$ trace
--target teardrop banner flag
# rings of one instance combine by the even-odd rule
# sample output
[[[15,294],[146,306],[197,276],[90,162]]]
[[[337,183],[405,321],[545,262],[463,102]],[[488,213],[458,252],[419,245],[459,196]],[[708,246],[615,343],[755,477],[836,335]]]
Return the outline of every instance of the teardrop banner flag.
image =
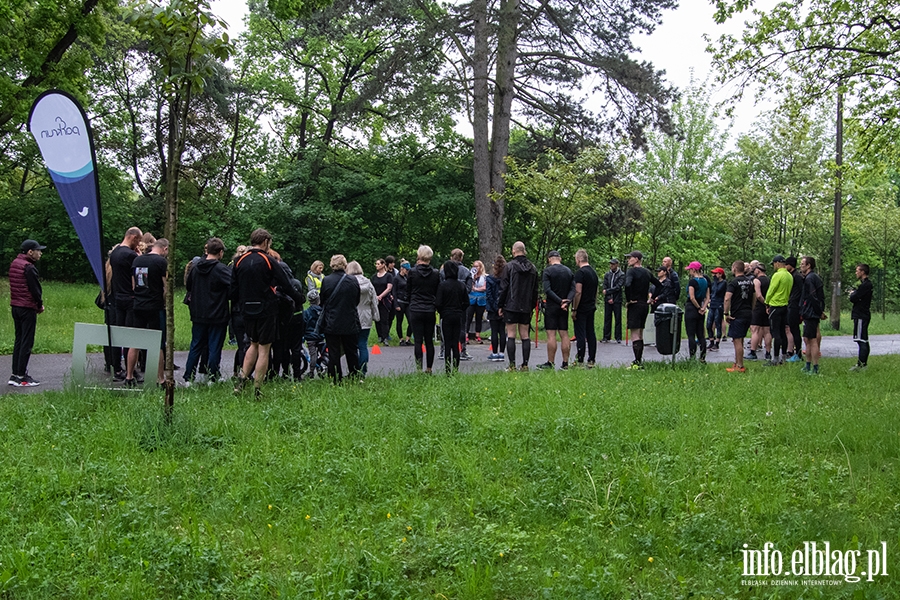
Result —
[[[101,289],[105,289],[102,243],[102,227],[98,179],[93,141],[87,117],[83,109],[71,95],[58,90],[50,90],[40,95],[32,106],[28,121],[28,129],[37,142],[52,179],[83,247]]]

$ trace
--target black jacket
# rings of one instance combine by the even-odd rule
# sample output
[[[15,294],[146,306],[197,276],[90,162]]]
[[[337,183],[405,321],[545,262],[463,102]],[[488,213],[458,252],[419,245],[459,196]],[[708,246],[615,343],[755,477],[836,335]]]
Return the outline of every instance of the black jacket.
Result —
[[[407,289],[409,300],[409,312],[435,313],[435,298],[439,284],[439,272],[429,265],[417,264],[409,272],[407,278]]]
[[[614,304],[622,304],[623,292],[625,281],[625,275],[622,269],[620,268],[615,271],[609,270],[605,273],[603,280],[603,292],[605,296],[605,302],[612,298]]]
[[[873,293],[873,285],[868,277],[861,281],[857,289],[850,294],[850,300],[853,305],[851,316],[852,319],[871,319],[870,309]]]
[[[320,294],[320,301],[324,312],[323,323],[320,333],[338,335],[346,335],[358,333],[361,329],[357,309],[360,297],[360,286],[355,276],[345,276],[344,270],[336,270],[323,279]]]
[[[245,317],[255,318],[260,315],[277,313],[278,305],[275,289],[279,287],[294,300],[296,307],[302,306],[304,298],[294,290],[285,270],[275,260],[259,249],[252,248],[235,262],[232,274],[230,298],[237,303]]]
[[[435,306],[443,319],[459,318],[467,310],[469,303],[468,295],[465,282],[459,279],[456,273],[451,272],[454,268],[458,268],[455,262],[449,261],[444,268],[444,279],[440,284],[437,291],[435,299]]]
[[[524,256],[520,255],[513,258],[505,267],[501,275],[500,292],[498,306],[505,311],[520,312],[529,312],[535,309],[538,297],[539,280],[535,266]]]
[[[222,325],[227,324],[230,317],[230,312],[228,302],[231,280],[231,269],[216,259],[209,259],[198,262],[190,271],[186,283],[186,288],[192,297],[189,305],[191,322]]]

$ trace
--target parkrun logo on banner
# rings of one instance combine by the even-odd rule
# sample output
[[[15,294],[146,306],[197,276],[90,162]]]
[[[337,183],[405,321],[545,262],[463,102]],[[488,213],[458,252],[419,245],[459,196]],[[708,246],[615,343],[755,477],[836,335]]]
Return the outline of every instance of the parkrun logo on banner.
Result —
[[[839,585],[845,582],[854,583],[858,582],[864,577],[866,581],[871,582],[877,577],[887,577],[887,542],[881,542],[881,548],[870,550],[832,550],[829,542],[820,542],[821,546],[814,541],[804,541],[802,549],[796,549],[791,553],[789,565],[785,563],[783,555],[772,542],[766,542],[761,550],[748,549],[748,544],[743,544],[743,577],[782,577],[782,579],[742,579],[741,584],[747,586],[830,586]],[[864,566],[865,570],[857,570]]]
[[[56,129],[45,130],[41,131],[41,138],[50,138],[54,137],[76,135],[81,136],[78,126],[67,127],[66,121],[61,118],[63,117],[56,117],[56,121],[58,125]]]

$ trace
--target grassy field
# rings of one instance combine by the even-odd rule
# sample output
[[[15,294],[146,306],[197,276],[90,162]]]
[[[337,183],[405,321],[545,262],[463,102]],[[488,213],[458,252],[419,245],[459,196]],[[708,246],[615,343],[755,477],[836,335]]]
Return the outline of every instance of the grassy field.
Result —
[[[103,323],[103,312],[93,304],[98,291],[96,286],[87,284],[70,284],[55,282],[43,282],[46,311],[38,317],[34,353],[70,353],[72,349],[74,322]],[[8,281],[0,278],[0,304],[0,354],[11,354],[14,340],[14,330],[8,302]],[[176,292],[176,350],[188,351],[191,337],[191,326],[188,307],[182,303],[185,291],[179,288]],[[869,330],[871,335],[900,333],[900,313],[889,313],[884,320],[880,315],[874,315]],[[842,315],[840,331],[833,330],[827,323],[823,327],[823,335],[852,335],[852,322],[848,313]],[[602,337],[603,323],[601,310],[595,322],[598,338]],[[373,326],[370,341],[378,340]],[[542,329],[538,339],[546,339]]]
[[[560,372],[443,377],[407,376],[336,388],[322,382],[270,384],[264,401],[236,398],[225,388],[178,391],[174,423],[163,425],[157,393],[63,392],[5,397],[0,405],[0,598],[457,598],[462,599],[617,598],[900,598],[896,556],[900,550],[900,422],[896,405],[900,356],[880,359],[864,374],[846,373],[852,361],[833,360],[827,376],[811,378],[795,370],[752,368],[746,375],[730,376],[720,366]],[[823,577],[761,577],[745,586],[742,551],[773,543],[791,569],[791,553],[806,541],[829,542],[833,550],[863,550],[856,574],[866,569],[866,551],[887,544],[888,576],[837,585],[779,587],[778,581],[820,581]]]

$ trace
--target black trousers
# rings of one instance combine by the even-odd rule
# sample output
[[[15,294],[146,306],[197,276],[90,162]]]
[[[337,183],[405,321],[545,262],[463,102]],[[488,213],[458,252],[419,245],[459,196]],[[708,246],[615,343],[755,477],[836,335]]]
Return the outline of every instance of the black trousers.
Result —
[[[394,314],[396,325],[396,332],[399,339],[405,338],[403,337],[409,338],[411,334],[411,326],[408,317],[407,307],[401,304],[401,310],[397,311],[395,309]],[[407,319],[407,326],[404,336],[403,329],[403,324],[405,316]]]
[[[585,354],[585,350],[587,350],[588,362],[595,362],[597,343],[595,325],[595,310],[577,310],[576,317],[573,321],[573,327],[576,338],[576,362],[580,363],[584,362]]]
[[[346,357],[348,376],[352,377],[358,374],[359,370],[358,361],[358,351],[357,346],[359,337],[358,333],[347,334],[343,335],[339,334],[330,334],[326,333],[325,338],[329,356],[328,372],[334,382],[337,383],[341,381],[343,376],[340,360],[342,354]]]
[[[801,320],[799,308],[795,308],[789,307],[788,310],[787,325],[791,332],[793,339],[794,347],[793,351],[796,353],[800,353],[802,346],[802,339],[800,327]]]
[[[504,354],[506,350],[507,340],[507,335],[505,325],[502,319],[495,313],[488,312],[491,332],[491,351],[495,354]]]
[[[431,370],[434,360],[434,342],[435,314],[432,312],[414,312],[410,311],[408,314],[409,321],[412,328],[415,360],[418,367],[421,368],[423,357],[422,347],[424,343],[425,348],[426,368]]]
[[[441,318],[442,340],[455,340],[459,338],[461,326],[461,319],[456,315],[448,315],[448,318]],[[445,368],[448,375],[454,369],[458,370],[460,361],[460,344],[451,343],[445,347],[441,344],[444,351]],[[464,313],[461,317],[465,318]]]
[[[695,356],[699,344],[701,358],[705,357],[706,353],[706,341],[705,320],[703,315],[700,315],[696,309],[693,310],[687,309],[684,313],[685,332],[687,337],[690,356]]]
[[[609,341],[611,339],[612,327],[612,320],[615,319],[615,341],[622,341],[622,335],[621,312],[622,306],[621,302],[613,303],[604,302],[604,319],[603,340]]]
[[[21,377],[27,374],[28,365],[33,348],[36,328],[37,311],[30,308],[12,306],[11,310],[14,323],[15,337],[12,360],[12,374]]]
[[[383,301],[379,301],[377,304],[379,315],[379,320],[375,323],[377,334],[379,341],[390,337],[391,315],[391,307]]]
[[[769,314],[770,324],[770,332],[772,336],[773,344],[773,357],[783,356],[787,354],[787,340],[786,329],[788,317],[788,310],[787,306],[772,306]]]

